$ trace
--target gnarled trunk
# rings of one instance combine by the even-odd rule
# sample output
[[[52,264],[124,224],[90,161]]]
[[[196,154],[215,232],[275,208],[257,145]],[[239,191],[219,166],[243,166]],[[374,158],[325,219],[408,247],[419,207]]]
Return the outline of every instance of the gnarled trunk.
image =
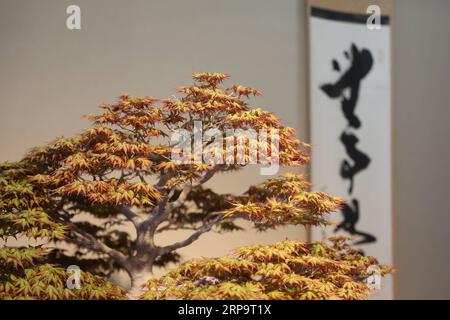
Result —
[[[127,294],[128,299],[136,300],[140,298],[144,291],[144,285],[153,275],[152,268],[155,260],[161,253],[159,248],[155,246],[153,237],[156,229],[156,224],[147,229],[146,224],[142,224],[136,228],[137,233],[137,237],[135,246],[136,250],[136,255],[129,260],[126,265],[126,269],[131,279],[131,287]]]
[[[127,297],[132,300],[138,300],[144,292],[145,291],[144,286],[148,280],[152,278],[153,274],[151,268],[145,268],[143,269],[130,271],[131,283],[131,287],[127,293]]]
[[[131,279],[131,287],[126,295],[130,299],[134,300],[138,300],[145,290],[144,287],[147,281],[153,277],[153,273],[152,270],[154,262],[159,253],[157,250],[151,250],[145,254],[140,255],[133,257],[130,259],[126,269]]]

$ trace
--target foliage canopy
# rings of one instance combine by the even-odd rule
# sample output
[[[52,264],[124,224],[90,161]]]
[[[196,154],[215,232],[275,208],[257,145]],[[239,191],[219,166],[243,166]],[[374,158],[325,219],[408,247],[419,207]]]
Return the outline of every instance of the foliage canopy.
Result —
[[[172,159],[171,135],[181,129],[194,132],[195,123],[201,121],[204,130],[215,128],[223,132],[230,129],[278,130],[279,136],[277,160],[281,166],[302,166],[309,160],[308,145],[295,138],[294,129],[283,126],[275,115],[249,105],[249,97],[260,95],[259,90],[239,85],[224,88],[221,83],[229,77],[219,73],[196,73],[193,85],[179,88],[180,98],[161,99],[123,95],[114,104],[101,104],[101,114],[87,115],[94,125],[75,137],[59,138],[45,146],[32,149],[20,162],[0,164],[0,234],[5,244],[0,251],[0,298],[70,299],[101,298],[114,299],[124,297],[123,290],[103,279],[116,270],[125,270],[131,277],[132,287],[128,292],[129,298],[160,299],[176,298],[189,299],[364,299],[369,292],[365,279],[367,266],[378,265],[383,275],[391,271],[373,258],[364,256],[341,238],[331,238],[331,244],[284,241],[269,246],[257,245],[237,249],[228,257],[195,260],[183,264],[160,279],[151,279],[153,267],[181,260],[177,250],[191,244],[208,231],[225,232],[240,230],[237,219],[249,219],[257,230],[266,230],[288,224],[314,226],[327,224],[326,214],[335,210],[342,204],[342,199],[319,192],[310,191],[310,185],[301,174],[286,174],[251,187],[244,195],[218,194],[203,185],[217,174],[239,170],[247,164],[228,163],[178,162]],[[65,266],[76,263],[83,271],[83,287],[79,290],[65,289],[66,271],[48,262]],[[192,230],[192,234],[184,240],[163,246],[154,241],[155,234],[173,230]],[[20,236],[43,242],[53,241],[57,248],[50,251],[41,245],[15,248],[6,245],[9,238]],[[228,147],[238,148],[237,137],[225,137],[222,147],[211,148],[211,141],[202,141],[202,150],[226,158]],[[258,146],[257,150],[266,150],[268,158],[275,157],[272,144],[248,137],[244,152],[248,161],[252,142]],[[195,159],[195,154],[189,154],[188,158]]]

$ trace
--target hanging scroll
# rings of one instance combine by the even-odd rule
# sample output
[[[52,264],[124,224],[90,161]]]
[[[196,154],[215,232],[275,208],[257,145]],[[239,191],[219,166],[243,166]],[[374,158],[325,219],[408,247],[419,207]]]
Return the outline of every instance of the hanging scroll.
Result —
[[[378,257],[382,263],[393,264],[393,243],[392,234],[393,228],[392,167],[392,127],[391,40],[392,4],[388,1],[381,1],[376,7],[377,1],[338,1],[312,0],[308,2],[310,42],[310,104],[312,156],[311,169],[311,177],[315,188],[345,198],[346,204],[330,217],[334,224],[327,227],[311,229],[312,240],[318,240],[334,235],[347,235],[353,237],[353,243],[367,254]],[[373,296],[380,298],[392,298],[392,279],[382,282],[382,288]]]

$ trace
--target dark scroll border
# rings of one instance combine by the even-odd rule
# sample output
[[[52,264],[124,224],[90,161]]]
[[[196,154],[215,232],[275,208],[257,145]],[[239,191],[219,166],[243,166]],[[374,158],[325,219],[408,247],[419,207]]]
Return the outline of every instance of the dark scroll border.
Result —
[[[311,16],[331,20],[338,21],[355,23],[366,24],[368,19],[370,15],[352,13],[348,13],[330,10],[315,7],[311,7]],[[380,20],[381,25],[389,25],[390,17],[385,15],[381,15]]]

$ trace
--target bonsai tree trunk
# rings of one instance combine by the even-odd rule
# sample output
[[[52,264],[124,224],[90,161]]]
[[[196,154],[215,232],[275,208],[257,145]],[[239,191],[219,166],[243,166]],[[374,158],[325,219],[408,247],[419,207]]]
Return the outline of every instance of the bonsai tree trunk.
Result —
[[[131,280],[131,286],[126,296],[130,299],[135,300],[139,299],[144,290],[144,286],[148,280],[152,278],[153,274],[152,268],[154,259],[142,259],[137,257],[133,257],[130,262],[130,264],[127,270]]]
[[[136,255],[128,259],[125,268],[129,275],[131,280],[131,287],[127,294],[128,298],[135,300],[139,298],[143,292],[145,283],[153,276],[153,265],[155,260],[161,253],[161,249],[154,244],[154,235],[156,226],[150,225],[150,227],[145,223],[140,223],[136,225],[137,237],[135,245]]]

